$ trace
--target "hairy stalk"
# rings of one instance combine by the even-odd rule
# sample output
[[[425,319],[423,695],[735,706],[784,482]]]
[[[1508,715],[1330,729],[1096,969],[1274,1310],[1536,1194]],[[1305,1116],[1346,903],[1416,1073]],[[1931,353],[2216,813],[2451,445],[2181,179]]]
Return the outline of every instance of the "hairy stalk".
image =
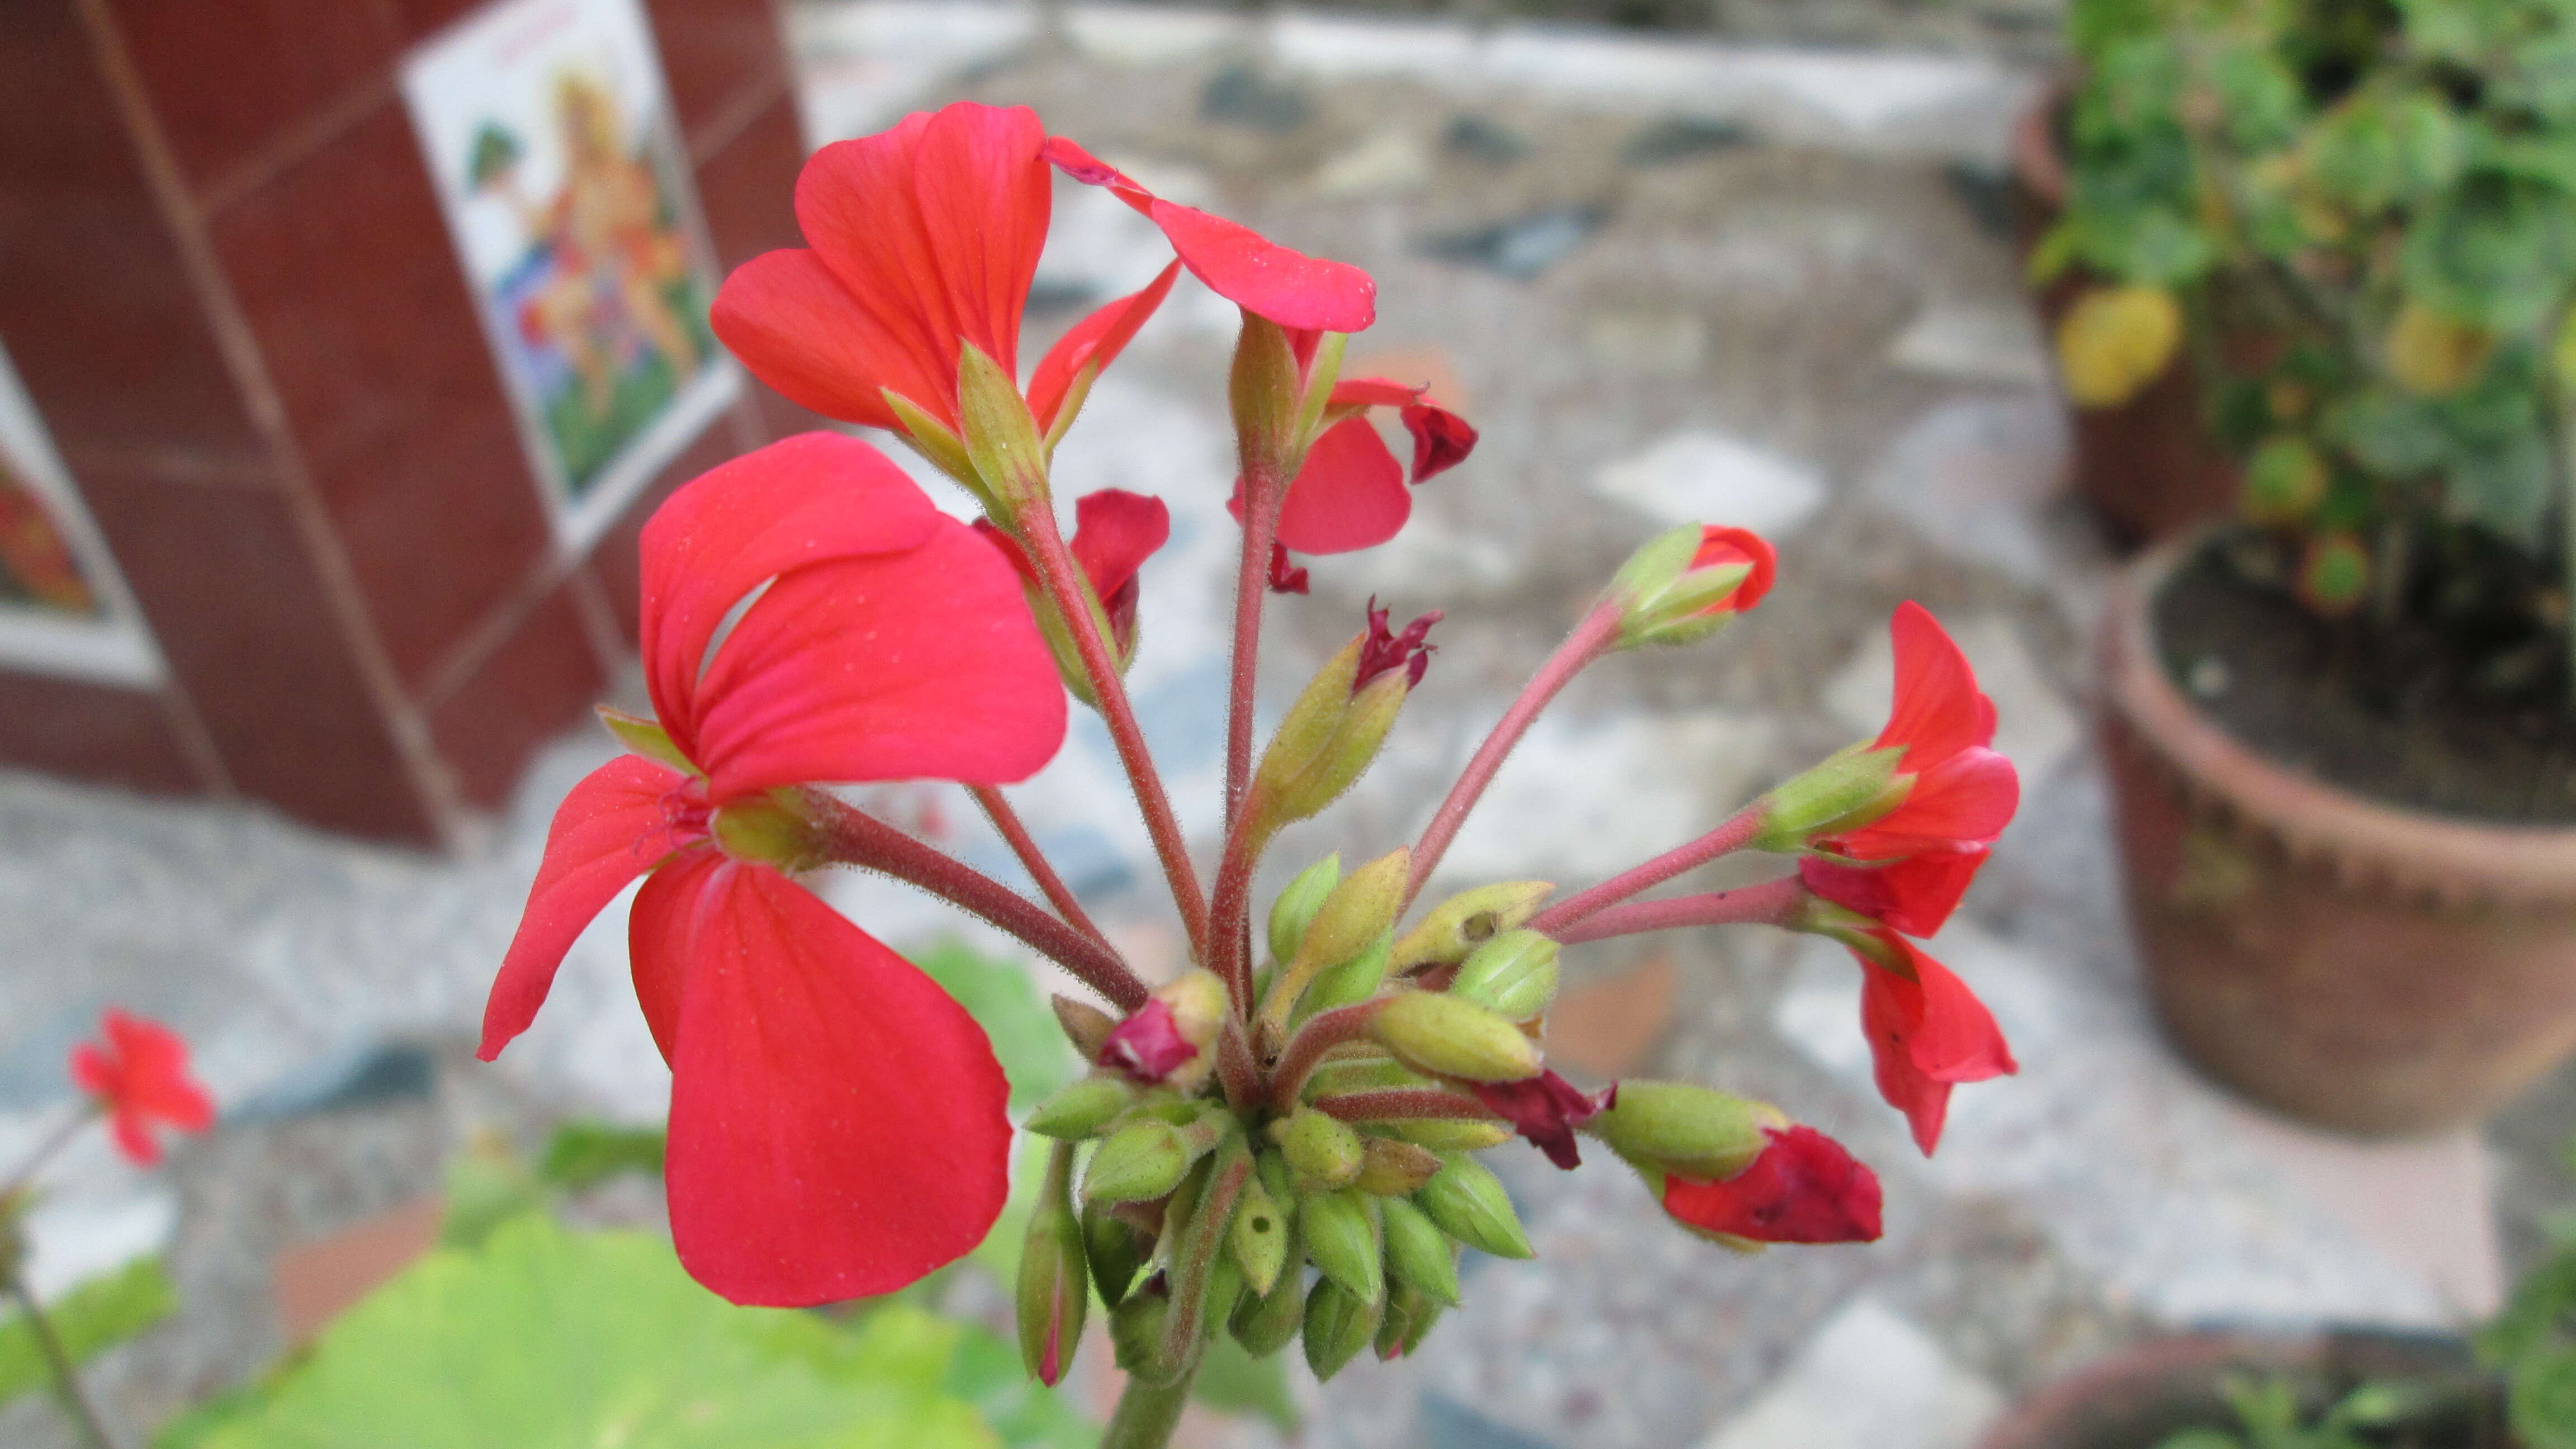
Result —
[[[1500,1116],[1475,1099],[1456,1093],[1430,1088],[1398,1089],[1320,1096],[1309,1105],[1327,1115],[1346,1122],[1358,1122],[1405,1119],[1498,1120]]]
[[[1239,1113],[1247,1111],[1261,1099],[1260,1075],[1249,1046],[1245,1026],[1239,1018],[1230,1016],[1224,1021],[1219,1038],[1219,1075],[1227,1106]]]
[[[1133,1377],[1128,1381],[1099,1443],[1099,1449],[1166,1449],[1188,1401],[1194,1370],[1172,1385],[1154,1385]]]
[[[114,1449],[114,1444],[84,1393],[76,1369],[48,1319],[23,1281],[14,1281],[8,1286],[46,1363],[57,1396],[67,1415],[71,1418],[88,1449]]]
[[[1513,749],[1547,705],[1584,668],[1607,652],[1616,639],[1621,613],[1614,601],[1597,603],[1539,669],[1497,723],[1449,791],[1414,848],[1405,902],[1408,907],[1425,885],[1470,812]]]
[[[1233,649],[1230,669],[1225,777],[1226,835],[1215,883],[1210,930],[1217,956],[1212,966],[1225,981],[1238,1011],[1248,1018],[1253,1005],[1249,940],[1249,892],[1259,844],[1248,838],[1248,816],[1245,807],[1252,762],[1258,648],[1271,548],[1275,540],[1281,485],[1267,470],[1246,470],[1240,481],[1244,500],[1243,547],[1236,589]]]
[[[1574,923],[1556,928],[1551,934],[1564,945],[1664,929],[1731,924],[1787,925],[1810,895],[1802,880],[1794,875],[1759,884],[1729,890],[1611,906],[1599,910]]]
[[[1365,1037],[1371,1022],[1391,998],[1380,998],[1315,1014],[1287,1041],[1270,1079],[1271,1106],[1280,1113],[1294,1110],[1307,1078],[1333,1047]]]
[[[1051,599],[1075,644],[1162,865],[1196,960],[1209,960],[1208,907],[1177,818],[1160,775],[1155,768],[1123,682],[1049,507],[1037,506],[1023,510],[1024,542]]]
[[[73,1115],[59,1125],[29,1153],[5,1184],[0,1184],[0,1210],[23,1193],[46,1164],[74,1139],[81,1130],[98,1118],[102,1110],[96,1099],[87,1099],[75,1109]]]
[[[1618,902],[1694,868],[1744,847],[1760,831],[1767,812],[1763,801],[1757,800],[1705,835],[1553,905],[1528,922],[1529,928],[1565,941],[1564,928]]]
[[[1059,914],[1071,926],[1106,946],[1107,938],[1086,913],[1078,899],[1043,854],[1030,832],[996,786],[968,785],[968,791]]]
[[[834,862],[882,872],[947,901],[1001,929],[1066,968],[1122,1010],[1133,1011],[1147,1000],[1148,988],[1113,950],[1006,886],[946,854],[818,789],[800,790],[801,801],[823,827],[825,853]]]

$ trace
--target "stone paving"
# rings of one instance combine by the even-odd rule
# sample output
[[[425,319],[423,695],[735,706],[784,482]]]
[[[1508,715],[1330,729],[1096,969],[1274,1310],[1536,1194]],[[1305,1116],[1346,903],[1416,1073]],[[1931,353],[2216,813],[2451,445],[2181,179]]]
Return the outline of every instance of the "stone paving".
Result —
[[[1376,274],[1382,322],[1352,343],[1353,367],[1437,384],[1485,433],[1475,459],[1420,491],[1407,532],[1379,551],[1312,561],[1313,596],[1275,603],[1262,695],[1275,708],[1381,597],[1399,616],[1441,607],[1440,651],[1382,764],[1347,804],[1282,841],[1266,884],[1327,849],[1362,858],[1409,839],[1495,713],[1638,538],[1683,518],[1756,525],[1781,544],[1782,582],[1760,611],[1712,646],[1609,662],[1575,685],[1512,762],[1446,862],[1444,883],[1533,874],[1578,886],[1692,835],[1768,783],[1879,725],[1887,692],[1886,611],[1910,596],[1938,611],[1973,657],[2025,782],[2025,810],[1938,951],[1993,1004],[2024,1064],[2019,1078],[1962,1090],[1940,1158],[1923,1162],[1870,1089],[1852,966],[1836,949],[1754,930],[1620,941],[1572,952],[1554,1051],[1579,1076],[1684,1075],[1765,1096],[1851,1142],[1887,1181],[1889,1236],[1880,1246],[1734,1256],[1676,1233],[1615,1162],[1559,1175],[1533,1153],[1498,1154],[1541,1256],[1474,1266],[1471,1303],[1407,1362],[1359,1361],[1311,1409],[1302,1444],[1450,1449],[1963,1449],[2012,1395],[2145,1332],[2197,1321],[2453,1325],[2486,1310],[2572,1187],[2556,1168],[2576,1083],[2567,1073],[2479,1136],[2364,1148],[2272,1121],[2200,1083],[2166,1053],[2147,1018],[2117,907],[2102,780],[2084,720],[2088,630],[2109,558],[2062,490],[2066,441],[1993,202],[2003,135],[2034,74],[1981,55],[1795,53],[1412,21],[873,0],[794,12],[814,136],[853,134],[947,97],[1022,102],[1150,184]],[[168,1018],[194,1038],[228,1121],[148,1180],[92,1149],[71,1158],[34,1233],[45,1288],[166,1243],[187,1304],[179,1321],[104,1361],[102,1393],[129,1435],[261,1365],[284,1343],[269,1268],[276,1252],[432,1190],[440,1157],[479,1124],[523,1132],[568,1109],[650,1121],[668,1090],[624,977],[620,913],[582,938],[538,1026],[495,1068],[470,1063],[469,1036],[557,798],[610,747],[586,731],[547,752],[479,858],[443,861],[323,839],[249,810],[140,802],[21,776],[0,783],[0,1162],[58,1120],[61,1053],[111,1000]],[[1187,281],[1092,399],[1057,461],[1065,494],[1114,485],[1162,495],[1175,511],[1173,544],[1147,567],[1135,697],[1195,839],[1213,847],[1231,530],[1221,376],[1233,313]],[[1056,765],[1015,795],[1042,841],[1140,963],[1176,970],[1179,944],[1104,734],[1085,717]],[[1038,292],[1042,333],[1151,275],[1167,255],[1152,229],[1104,194],[1065,184]],[[955,792],[881,786],[868,801],[1002,874],[1009,859]],[[938,908],[879,880],[843,878],[831,898],[898,944],[957,929]],[[67,1444],[39,1404],[0,1414],[0,1443]],[[1200,1445],[1279,1443],[1269,1426],[1203,1418]]]

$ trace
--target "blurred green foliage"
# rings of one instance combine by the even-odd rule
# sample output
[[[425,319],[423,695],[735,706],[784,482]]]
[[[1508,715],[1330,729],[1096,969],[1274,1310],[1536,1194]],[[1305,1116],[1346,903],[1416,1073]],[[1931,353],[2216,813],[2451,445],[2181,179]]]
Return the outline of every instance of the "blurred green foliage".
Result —
[[[145,1331],[175,1311],[178,1297],[159,1256],[143,1258],[115,1271],[82,1282],[43,1310],[66,1355],[77,1365]],[[29,1392],[51,1386],[51,1373],[31,1327],[22,1313],[13,1309],[0,1316],[0,1406]]]

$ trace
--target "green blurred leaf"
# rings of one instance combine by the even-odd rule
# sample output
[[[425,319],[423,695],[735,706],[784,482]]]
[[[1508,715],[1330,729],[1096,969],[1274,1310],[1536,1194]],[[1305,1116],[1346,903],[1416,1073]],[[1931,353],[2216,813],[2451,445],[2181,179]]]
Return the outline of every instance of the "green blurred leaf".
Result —
[[[1012,1110],[1026,1110],[1071,1080],[1078,1063],[1053,1014],[1036,989],[1026,968],[1016,962],[985,957],[962,943],[950,939],[911,958],[968,1011],[985,1030],[1009,1081]]]
[[[2552,458],[2546,441],[2536,429],[2467,454],[2449,469],[2447,500],[2455,514],[2527,550],[2538,551],[2546,545],[2545,524],[2552,497]]]
[[[2513,1367],[2508,1381],[2508,1422],[2525,1449],[2576,1449],[2576,1346],[2559,1340],[2533,1346]]]
[[[2399,262],[2407,293],[2443,313],[2494,332],[2515,332],[2534,326],[2557,305],[2576,269],[2576,199],[2554,186],[2486,174],[2448,194],[2409,228]]]
[[[945,1384],[948,1393],[977,1407],[1010,1449],[1094,1449],[1102,1430],[1076,1413],[1062,1396],[1029,1378],[1016,1346],[978,1325],[964,1325]]]
[[[177,1309],[177,1295],[158,1256],[141,1259],[115,1271],[84,1281],[45,1307],[45,1317],[75,1366],[145,1331]],[[24,1313],[13,1310],[0,1317],[0,1405],[51,1383],[50,1370]]]
[[[657,1128],[620,1126],[602,1122],[575,1121],[559,1127],[549,1139],[537,1169],[539,1178],[552,1185],[572,1192],[587,1188],[622,1172],[636,1172],[658,1177],[663,1168],[667,1142],[666,1132]]]
[[[2507,1367],[2517,1363],[2572,1318],[2576,1318],[2576,1251],[2563,1250],[2524,1277],[2506,1308],[2476,1338],[2481,1359],[2492,1367]]]
[[[1208,1344],[1190,1394],[1196,1400],[1220,1411],[1260,1415],[1285,1435],[1295,1436],[1300,1424],[1287,1373],[1287,1355],[1278,1352],[1257,1360],[1230,1333],[1220,1332]]]

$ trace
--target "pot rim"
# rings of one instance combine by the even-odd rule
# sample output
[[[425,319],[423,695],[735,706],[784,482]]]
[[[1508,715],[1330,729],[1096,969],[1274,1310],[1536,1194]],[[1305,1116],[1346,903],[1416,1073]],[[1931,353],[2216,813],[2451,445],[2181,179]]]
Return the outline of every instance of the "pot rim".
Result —
[[[2291,858],[2326,865],[2348,885],[2383,883],[2453,905],[2576,905],[2576,827],[2479,822],[2385,803],[2291,770],[2235,739],[2177,687],[2161,665],[2153,634],[2152,604],[2175,569],[2217,534],[2216,526],[2205,526],[2151,547],[2114,578],[2106,596],[2101,637],[2104,710],[2158,755],[2194,805],[2220,813],[2239,829],[2275,839]]]

